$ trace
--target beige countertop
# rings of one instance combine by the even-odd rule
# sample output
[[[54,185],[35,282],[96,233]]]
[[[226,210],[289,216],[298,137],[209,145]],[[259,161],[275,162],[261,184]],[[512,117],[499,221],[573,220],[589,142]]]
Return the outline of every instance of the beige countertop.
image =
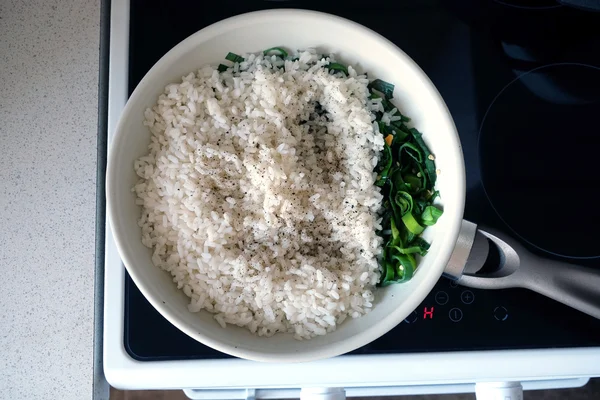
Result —
[[[37,1],[6,0],[0,3],[0,267],[3,273],[0,283],[0,399],[91,399],[93,391],[94,282],[97,125],[100,18],[100,1],[89,0]]]

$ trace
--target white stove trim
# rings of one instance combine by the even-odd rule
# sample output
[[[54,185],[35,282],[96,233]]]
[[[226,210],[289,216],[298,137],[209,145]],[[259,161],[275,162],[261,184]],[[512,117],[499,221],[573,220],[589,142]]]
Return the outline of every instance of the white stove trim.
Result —
[[[413,386],[369,387],[361,387],[345,388],[345,397],[374,397],[441,394],[462,393],[475,393],[475,383],[466,383],[464,384],[420,385]],[[300,398],[301,388],[290,388],[286,389],[185,389],[184,393],[191,399],[230,400],[236,399],[245,400],[268,400]],[[577,379],[529,381],[523,383],[523,390],[529,390],[554,389],[582,387],[588,383],[589,379],[584,378]]]
[[[404,388],[402,394],[411,388],[436,387],[451,391],[454,386],[489,381],[522,381],[524,386],[528,387],[527,381],[547,381],[547,386],[539,385],[535,388],[577,386],[571,379],[600,376],[600,347],[588,348],[495,351],[345,356],[304,364],[267,364],[238,359],[142,362],[132,359],[125,350],[123,342],[124,324],[124,268],[120,260],[108,222],[106,226],[103,352],[105,377],[112,386],[122,389],[226,389],[265,388],[291,389],[308,386],[332,386],[358,389],[373,388],[372,396],[386,387]],[[111,8],[109,79],[108,139],[109,147],[118,118],[127,98],[129,9],[129,0],[113,0]],[[585,379],[575,381],[585,383]]]

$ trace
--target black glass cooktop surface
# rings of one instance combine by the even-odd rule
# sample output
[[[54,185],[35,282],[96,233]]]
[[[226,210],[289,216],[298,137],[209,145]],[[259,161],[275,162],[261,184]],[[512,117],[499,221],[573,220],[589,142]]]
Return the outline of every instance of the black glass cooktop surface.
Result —
[[[600,208],[596,204],[600,195],[600,176],[597,165],[600,142],[600,130],[597,118],[600,113],[600,12],[550,0],[536,1],[453,0],[345,1],[343,8],[334,0],[296,1],[222,0],[205,9],[203,2],[180,0],[132,0],[130,19],[129,89],[130,93],[153,64],[178,42],[205,26],[231,16],[255,10],[286,7],[320,10],[354,20],[382,34],[408,53],[429,76],[447,103],[458,129],[463,148],[467,172],[466,219],[512,234],[534,253],[545,257],[600,268]],[[401,324],[381,338],[353,353],[360,354],[600,346],[600,321],[530,291],[518,289],[490,291],[467,289],[442,278],[424,302]],[[137,360],[163,360],[219,358],[230,357],[207,347],[182,334],[153,309],[127,275],[125,310],[125,348]]]

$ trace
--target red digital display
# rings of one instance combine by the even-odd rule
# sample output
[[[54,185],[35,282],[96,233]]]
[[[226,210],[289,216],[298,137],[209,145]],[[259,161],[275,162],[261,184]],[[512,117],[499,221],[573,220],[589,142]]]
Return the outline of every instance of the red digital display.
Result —
[[[433,306],[429,308],[425,307],[424,306],[423,319],[433,319],[434,308]]]

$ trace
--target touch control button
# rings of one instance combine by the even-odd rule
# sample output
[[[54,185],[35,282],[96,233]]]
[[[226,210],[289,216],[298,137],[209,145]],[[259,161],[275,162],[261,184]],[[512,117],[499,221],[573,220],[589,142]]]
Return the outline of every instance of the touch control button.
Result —
[[[466,290],[461,293],[461,301],[465,304],[472,304],[475,298],[474,294],[469,290]]]
[[[448,303],[449,299],[449,295],[446,292],[442,291],[438,291],[435,295],[435,299],[436,303],[440,305],[444,305]]]
[[[457,308],[452,308],[449,312],[449,317],[452,322],[457,322],[461,321],[463,317],[463,313],[461,309]]]
[[[408,316],[404,321],[405,323],[410,324],[416,322],[418,316],[416,311],[413,311],[412,313],[408,315]]]
[[[495,319],[499,321],[503,321],[507,320],[509,313],[508,315],[508,311],[505,307],[501,306],[499,306],[494,308],[493,313]]]

